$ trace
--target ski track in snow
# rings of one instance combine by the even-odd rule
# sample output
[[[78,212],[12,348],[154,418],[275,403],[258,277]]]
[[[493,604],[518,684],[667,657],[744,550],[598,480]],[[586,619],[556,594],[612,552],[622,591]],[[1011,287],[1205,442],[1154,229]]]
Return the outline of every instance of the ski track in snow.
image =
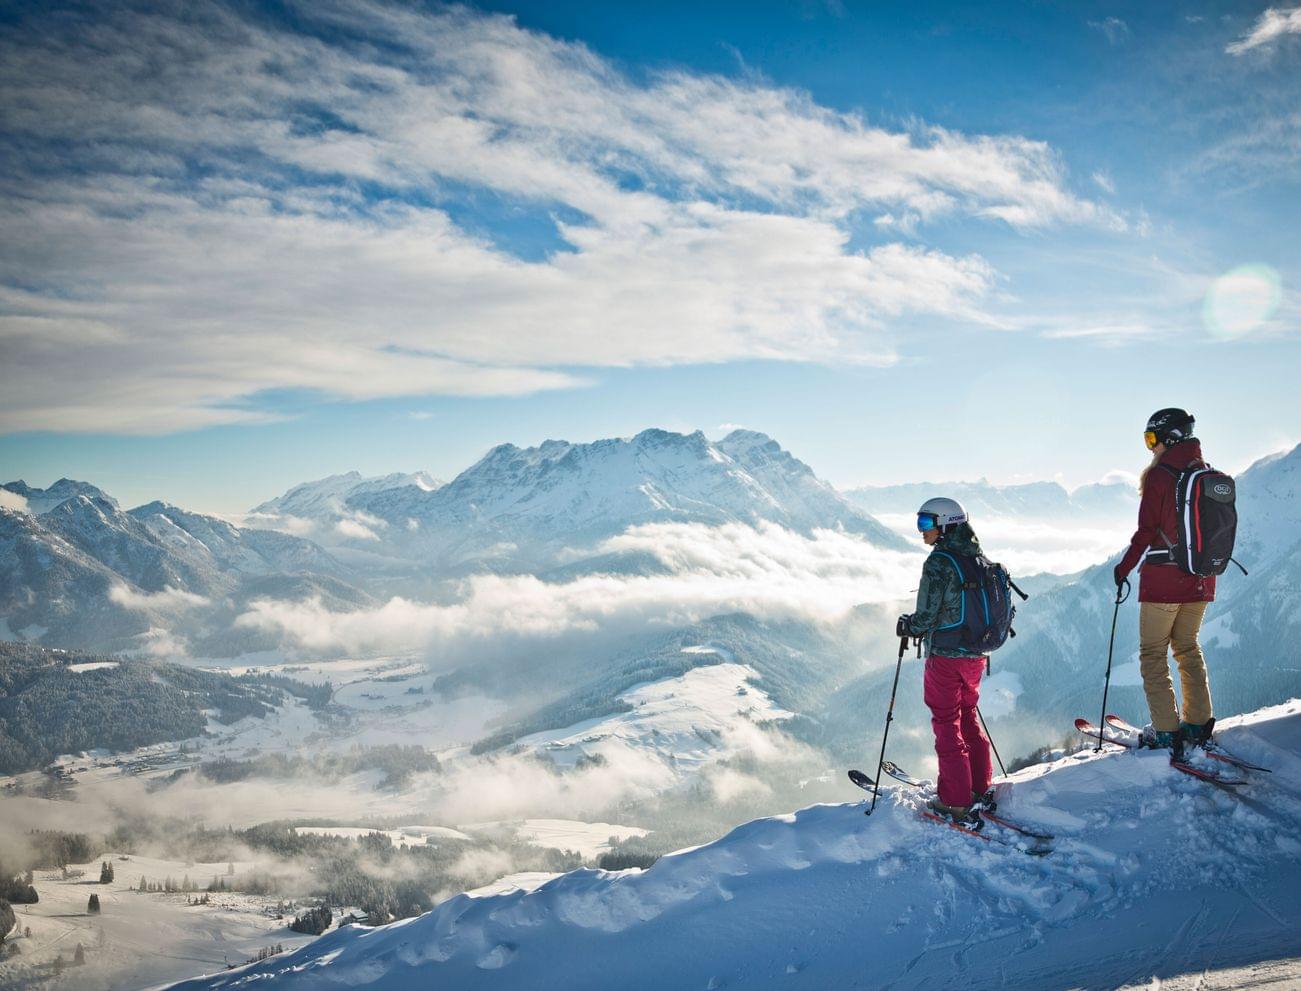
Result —
[[[1002,814],[1056,832],[1055,853],[1042,859],[935,825],[916,815],[925,795],[904,787],[885,791],[872,818],[863,816],[864,802],[813,807],[744,824],[713,843],[663,857],[647,871],[575,870],[536,887],[481,897],[458,896],[420,917],[377,929],[348,926],[284,957],[175,987],[186,989],[383,987],[389,991],[433,987],[513,989],[797,987],[804,988],[1033,988],[1301,986],[1301,841],[1301,700],[1224,722],[1219,735],[1226,748],[1276,769],[1253,777],[1240,798],[1173,770],[1159,752],[1084,752],[1015,774],[1002,796]]]

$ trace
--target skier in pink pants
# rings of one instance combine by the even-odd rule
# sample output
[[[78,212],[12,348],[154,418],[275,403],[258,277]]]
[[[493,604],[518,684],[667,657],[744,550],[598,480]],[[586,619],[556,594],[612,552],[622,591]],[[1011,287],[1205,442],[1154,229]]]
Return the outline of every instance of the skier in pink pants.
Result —
[[[957,822],[971,817],[973,804],[987,799],[992,774],[989,742],[977,718],[980,682],[988,661],[987,655],[960,646],[965,619],[964,584],[970,585],[971,564],[982,551],[961,504],[949,498],[929,499],[918,512],[918,529],[932,551],[924,565],[915,612],[899,618],[897,631],[900,636],[924,637],[928,650],[924,678],[924,701],[931,711],[939,769],[938,796],[931,809]]]
[[[980,682],[987,659],[983,657],[950,657],[933,653],[926,659],[924,681],[924,701],[931,711],[936,753],[939,765],[939,812],[961,819],[968,814],[971,805],[989,790],[992,774],[989,742],[982,730],[976,713]]]

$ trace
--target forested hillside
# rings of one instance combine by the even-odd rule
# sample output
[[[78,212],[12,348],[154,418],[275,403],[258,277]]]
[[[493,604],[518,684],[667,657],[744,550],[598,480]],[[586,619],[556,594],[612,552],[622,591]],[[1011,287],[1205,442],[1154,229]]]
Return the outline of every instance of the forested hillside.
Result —
[[[320,705],[328,699],[328,691],[286,679],[240,678],[149,660],[111,658],[42,648],[0,640],[0,773],[15,773],[40,767],[58,755],[92,749],[121,750],[204,735],[209,715],[226,724],[247,716],[262,717],[290,693]]]

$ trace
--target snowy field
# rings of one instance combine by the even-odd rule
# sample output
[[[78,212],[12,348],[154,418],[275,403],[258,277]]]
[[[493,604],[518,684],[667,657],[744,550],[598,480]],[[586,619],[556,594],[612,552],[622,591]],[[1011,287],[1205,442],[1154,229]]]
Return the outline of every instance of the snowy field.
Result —
[[[648,835],[648,830],[637,827],[598,822],[588,822],[560,819],[528,819],[515,823],[486,823],[463,826],[468,831],[495,831],[506,828],[519,839],[539,847],[576,852],[586,859],[593,860],[611,850],[611,839],[624,840]]]
[[[140,988],[183,979],[198,973],[214,973],[253,958],[260,949],[278,943],[288,949],[310,943],[313,937],[292,933],[286,926],[292,917],[277,920],[273,909],[278,900],[231,893],[212,893],[208,906],[186,905],[186,893],[145,893],[131,890],[143,876],[161,884],[167,876],[179,882],[186,875],[200,887],[227,874],[228,863],[186,863],[110,853],[90,863],[69,866],[73,877],[65,881],[59,871],[38,871],[33,879],[41,898],[35,905],[13,905],[18,924],[8,939],[20,952],[0,960],[0,988],[11,991],[50,987],[69,991]],[[116,879],[105,886],[98,883],[102,860],[111,861]],[[97,894],[102,908],[98,915],[87,914],[89,894]],[[77,944],[83,945],[86,963],[79,967],[71,967]],[[60,957],[66,969],[55,978],[55,961]],[[250,869],[255,865],[235,862],[236,873]]]
[[[586,721],[562,729],[532,734],[517,741],[518,746],[533,748],[560,767],[572,767],[584,758],[600,757],[616,762],[622,755],[655,755],[678,774],[724,758],[751,742],[757,724],[788,719],[792,714],[775,705],[765,693],[750,683],[759,677],[754,669],[738,663],[723,663],[693,669],[681,676],[638,686],[618,696],[632,711]],[[701,652],[718,653],[714,648],[686,648]]]
[[[449,827],[415,825],[386,830],[358,827],[331,826],[325,827],[301,826],[296,827],[296,832],[306,834],[357,838],[377,833],[388,837],[394,846],[412,846],[435,845],[441,839],[454,839],[467,840],[471,838],[465,833]]]
[[[293,954],[181,988],[338,988],[343,987],[505,989],[800,987],[805,988],[1207,988],[1301,987],[1301,837],[1301,700],[1225,721],[1219,739],[1238,755],[1272,767],[1233,794],[1173,770],[1162,753],[1083,752],[1020,772],[1000,788],[1001,813],[1056,834],[1051,855],[1031,857],[1020,838],[991,826],[989,842],[919,818],[922,794],[902,786],[888,790],[874,817],[863,816],[863,802],[816,806],[743,825],[713,843],[664,857],[647,871],[575,871],[528,890],[452,899],[426,915],[374,931],[342,929]]]

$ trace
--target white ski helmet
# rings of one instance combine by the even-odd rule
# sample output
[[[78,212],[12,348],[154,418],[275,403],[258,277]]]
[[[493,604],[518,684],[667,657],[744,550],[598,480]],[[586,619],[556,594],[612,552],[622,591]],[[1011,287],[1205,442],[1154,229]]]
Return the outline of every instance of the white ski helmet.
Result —
[[[917,512],[918,518],[918,531],[923,532],[930,529],[938,528],[943,532],[947,533],[951,527],[968,521],[968,516],[963,506],[956,500],[944,497],[935,497],[924,502]]]

